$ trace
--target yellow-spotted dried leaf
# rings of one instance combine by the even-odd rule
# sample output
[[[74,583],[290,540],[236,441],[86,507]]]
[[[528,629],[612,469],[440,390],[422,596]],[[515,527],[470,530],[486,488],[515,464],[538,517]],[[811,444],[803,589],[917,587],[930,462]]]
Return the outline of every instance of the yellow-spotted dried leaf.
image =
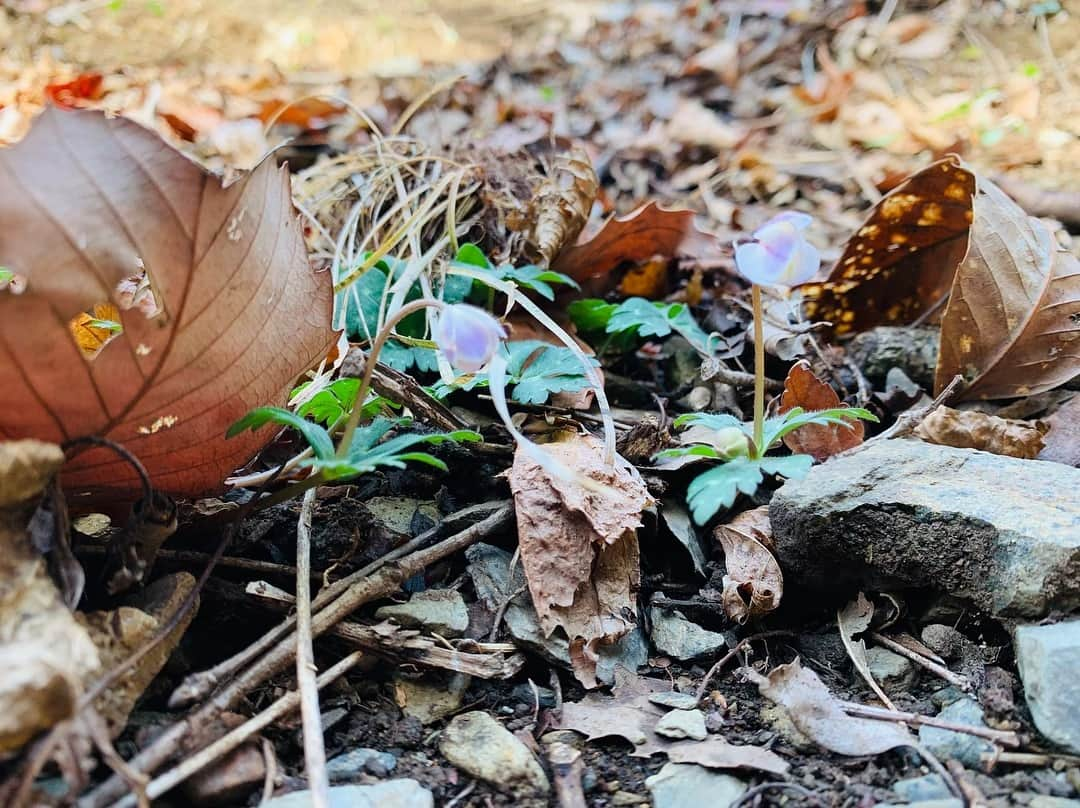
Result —
[[[807,318],[831,323],[835,334],[853,333],[879,325],[908,324],[939,305],[949,293],[957,267],[967,251],[969,231],[973,217],[972,202],[976,186],[976,176],[956,157],[950,156],[909,177],[877,204],[866,221],[849,241],[826,281],[800,285]]]
[[[959,398],[978,399],[1017,397],[1040,393],[1061,385],[1080,373],[1080,260],[1060,247],[1049,230],[1040,220],[1030,217],[994,184],[980,179],[969,251],[957,271],[950,300],[942,318],[941,344],[934,386],[938,393],[959,373],[967,383]]]
[[[915,434],[923,440],[931,443],[959,448],[973,449],[1016,458],[1031,459],[1038,457],[1044,446],[1044,436],[1051,427],[1042,421],[1030,422],[1022,420],[1001,418],[984,412],[958,410],[947,407],[939,407],[922,421],[915,430]]]

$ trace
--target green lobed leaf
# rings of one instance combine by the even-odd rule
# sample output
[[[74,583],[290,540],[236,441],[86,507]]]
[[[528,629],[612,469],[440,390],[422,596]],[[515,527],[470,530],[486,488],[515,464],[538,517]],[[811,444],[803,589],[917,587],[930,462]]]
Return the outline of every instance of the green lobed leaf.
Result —
[[[806,411],[799,407],[795,407],[781,415],[765,420],[763,431],[764,435],[765,451],[781,441],[785,435],[799,428],[810,424],[823,425],[838,425],[853,428],[854,419],[859,419],[877,422],[877,417],[867,409],[855,407],[846,407],[815,411]]]
[[[744,457],[740,457],[710,469],[697,476],[688,486],[687,495],[687,503],[697,524],[703,525],[720,510],[731,508],[739,492],[749,495],[753,494],[762,480],[762,472],[759,461]]]
[[[613,313],[618,308],[618,304],[608,303],[599,299],[582,299],[574,301],[567,307],[567,311],[572,321],[581,332],[600,332],[605,331]]]

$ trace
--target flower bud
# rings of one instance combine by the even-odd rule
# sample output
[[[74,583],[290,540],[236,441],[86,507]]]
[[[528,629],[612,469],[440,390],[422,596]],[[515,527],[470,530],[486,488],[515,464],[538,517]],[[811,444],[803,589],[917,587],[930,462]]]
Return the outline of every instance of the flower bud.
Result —
[[[793,287],[810,280],[817,272],[820,262],[818,250],[806,240],[803,232],[813,220],[808,214],[796,212],[786,212],[777,215],[753,233],[753,239],[735,245],[735,262],[740,273],[756,285]]]
[[[492,358],[506,334],[504,328],[491,314],[480,308],[466,304],[451,304],[443,308],[434,329],[434,340],[439,350],[453,367],[467,373],[475,373],[481,370]]]
[[[717,451],[722,459],[731,460],[737,457],[749,455],[749,439],[742,429],[738,427],[725,427],[715,431],[711,441],[712,445]]]

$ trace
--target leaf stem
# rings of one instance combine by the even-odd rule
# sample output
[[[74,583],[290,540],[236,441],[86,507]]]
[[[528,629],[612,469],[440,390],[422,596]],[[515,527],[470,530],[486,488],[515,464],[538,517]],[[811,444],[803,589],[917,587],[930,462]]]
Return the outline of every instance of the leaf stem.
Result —
[[[378,356],[393,331],[394,327],[406,317],[425,308],[444,308],[444,302],[427,298],[422,298],[405,304],[390,317],[376,336],[365,358],[364,371],[354,404],[337,449],[337,457],[342,460],[346,457],[361,416],[364,402],[369,391]]]
[[[765,386],[765,357],[763,331],[763,312],[761,288],[756,284],[752,284],[752,298],[754,325],[755,378],[753,412],[753,440],[755,456],[760,457],[765,454],[767,447],[763,446],[764,408]]]

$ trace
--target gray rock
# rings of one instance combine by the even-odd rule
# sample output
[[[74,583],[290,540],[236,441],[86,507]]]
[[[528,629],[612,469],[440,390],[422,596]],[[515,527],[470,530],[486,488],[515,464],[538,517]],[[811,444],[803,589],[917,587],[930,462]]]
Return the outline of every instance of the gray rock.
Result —
[[[376,776],[384,776],[395,769],[397,762],[396,757],[390,753],[368,748],[357,748],[328,760],[326,766],[327,775],[332,782],[355,778],[363,774],[372,774]]]
[[[372,785],[343,785],[330,788],[330,808],[434,808],[434,800],[431,792],[412,779],[398,779]],[[312,801],[311,791],[306,790],[289,793],[262,803],[263,808],[310,808]]]
[[[1014,636],[1015,651],[1026,700],[1036,726],[1044,736],[1076,753],[1080,753],[1080,679],[1077,675],[1080,670],[1080,619],[1051,625],[1017,627]]]
[[[718,773],[695,764],[666,763],[658,773],[646,779],[645,784],[653,799],[653,808],[687,808],[691,806],[708,806],[712,808],[726,808],[739,798],[747,789],[746,783],[732,776]]]
[[[484,711],[473,711],[456,716],[446,727],[440,738],[440,751],[449,762],[471,775],[489,782],[505,791],[524,794],[547,793],[550,787],[546,775],[529,750],[521,741]]]
[[[921,634],[922,641],[933,651],[946,660],[950,660],[960,658],[966,639],[963,634],[951,626],[940,624],[930,624],[923,628]]]
[[[881,590],[933,586],[968,600],[993,616],[1042,616],[1052,610],[1067,611],[1080,605],[1080,500],[1068,494],[1080,489],[1080,469],[904,440],[888,440],[817,466],[802,480],[788,482],[772,497],[769,512],[777,554],[788,576],[809,587],[832,591],[844,586]]]
[[[460,708],[467,690],[471,682],[471,677],[465,674],[454,672],[452,673],[430,673],[421,679],[413,679],[395,675],[393,683],[395,701],[405,714],[420,720],[423,725],[430,724],[454,713]]]
[[[651,694],[647,699],[654,704],[671,709],[689,710],[697,708],[698,704],[698,699],[694,694],[671,691],[662,692]]]
[[[900,804],[886,803],[877,803],[874,808],[964,808],[964,804],[963,800],[956,798],[941,798],[942,799],[919,800],[921,801]]]
[[[981,767],[981,754],[994,752],[994,745],[988,741],[968,734],[923,725],[919,730],[919,740],[931,753],[942,759],[955,759],[967,767],[977,769]],[[938,714],[940,719],[961,725],[985,727],[982,710],[975,700],[968,698],[962,698],[948,705]]]
[[[660,718],[655,727],[655,733],[673,739],[683,739],[704,740],[707,736],[704,714],[699,710],[676,709],[669,712]]]
[[[1027,808],[1080,808],[1080,800],[1046,795],[1041,795],[1035,794],[1027,803]]]
[[[848,355],[860,368],[868,380],[880,387],[891,368],[898,367],[912,380],[927,390],[933,389],[940,338],[940,329],[909,326],[880,326],[859,334],[848,344]]]
[[[894,691],[905,688],[911,683],[914,678],[915,672],[914,663],[909,659],[886,648],[874,646],[868,649],[866,654],[869,670],[876,681],[887,691]]]
[[[391,619],[400,625],[408,627],[421,627],[445,637],[460,637],[468,627],[469,617],[464,600],[458,590],[432,589],[414,594],[407,603],[383,606],[376,611],[375,618],[382,620]]]
[[[527,589],[512,600],[505,613],[504,623],[515,643],[566,669],[571,669],[569,642],[560,630],[548,637],[544,635]],[[481,543],[467,549],[468,570],[481,601],[493,612],[499,608],[508,593],[514,591],[524,584],[524,576],[519,564],[515,569],[512,581],[508,580],[508,571],[511,554],[499,548]],[[617,668],[635,671],[647,662],[649,649],[643,632],[638,627],[614,643],[600,646],[596,675],[599,682],[613,685]]]
[[[892,789],[904,802],[917,802],[921,801],[952,798],[952,794],[943,778],[938,774],[929,774],[924,776],[905,779],[895,782]]]
[[[725,637],[721,634],[707,630],[686,618],[680,611],[650,607],[650,616],[652,623],[652,642],[659,652],[682,661],[687,661],[713,654],[726,647]]]

